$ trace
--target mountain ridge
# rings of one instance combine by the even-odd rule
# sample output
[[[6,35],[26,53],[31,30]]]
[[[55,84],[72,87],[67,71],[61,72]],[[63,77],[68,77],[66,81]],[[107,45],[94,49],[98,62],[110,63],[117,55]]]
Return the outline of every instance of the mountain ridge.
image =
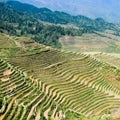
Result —
[[[5,4],[0,3],[0,12],[1,20],[0,18],[1,23],[0,27],[0,31],[3,32],[7,33],[11,35],[20,36],[26,36],[30,37],[39,43],[41,43],[45,45],[52,46],[57,48],[61,48],[62,46],[58,39],[62,37],[63,36],[80,36],[85,33],[95,33],[96,35],[96,31],[104,32],[107,30],[111,30],[112,34],[115,35],[120,35],[120,27],[115,24],[104,21],[104,19],[100,18],[93,20],[85,16],[80,15],[78,16],[72,16],[69,14],[62,12],[56,11],[54,12],[50,10],[47,8],[37,8],[28,4],[23,4],[19,2],[8,2]],[[114,51],[119,49],[114,49],[115,48],[113,45],[113,49],[111,51]],[[70,26],[71,24],[71,28]]]
[[[120,23],[120,16],[118,12],[119,11],[120,11],[119,7],[120,5],[120,1],[118,0],[106,0],[108,1],[100,0],[95,1],[93,0],[90,1],[86,0],[80,0],[82,1],[77,0],[76,3],[74,0],[70,0],[68,3],[68,1],[58,0],[44,0],[46,1],[42,0],[36,0],[32,1],[32,0],[27,1],[21,0],[17,0],[24,3],[27,3],[32,4],[40,8],[42,7],[46,7],[52,10],[57,11],[55,10],[59,11],[63,11],[68,13],[72,15],[77,15],[81,14],[89,17],[94,19],[98,17],[101,17],[110,22],[116,23]]]
[[[82,15],[75,16],[71,16],[70,14],[63,12],[55,11],[51,11],[51,10],[47,8],[48,9],[44,8],[38,8],[34,6],[28,5],[30,4],[25,4],[15,1],[10,1],[6,3],[16,10],[20,12],[24,12],[30,14],[31,14],[36,18],[41,20],[44,21],[57,24],[73,24],[79,27],[84,27],[88,29],[100,30],[109,29],[114,29],[116,26],[114,24],[107,22],[101,18],[98,18],[94,19],[94,20]]]

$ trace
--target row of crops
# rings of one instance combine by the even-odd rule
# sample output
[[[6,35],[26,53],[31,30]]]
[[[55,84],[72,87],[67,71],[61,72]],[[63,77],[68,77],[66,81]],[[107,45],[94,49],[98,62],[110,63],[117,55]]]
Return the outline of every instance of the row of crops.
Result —
[[[7,61],[0,59],[0,99],[2,99],[0,111],[0,118],[3,120],[47,120],[51,119],[58,120],[67,118],[66,112],[71,111],[79,115],[83,115],[89,118],[101,115],[108,111],[115,109],[120,109],[120,89],[115,86],[108,81],[104,76],[103,72],[105,66],[110,67],[105,64],[95,59],[80,53],[67,53],[58,51],[53,49],[45,51],[32,55],[20,57],[12,58],[8,59]]]

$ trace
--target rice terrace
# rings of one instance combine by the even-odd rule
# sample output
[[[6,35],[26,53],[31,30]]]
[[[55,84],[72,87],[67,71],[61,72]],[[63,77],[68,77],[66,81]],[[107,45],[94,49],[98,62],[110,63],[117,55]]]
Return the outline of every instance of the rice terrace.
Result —
[[[56,11],[54,12],[46,8],[39,9],[31,5],[13,1],[9,1],[6,3],[0,3],[0,15],[1,19],[0,30],[0,120],[120,120],[120,34],[120,25],[107,22],[100,19],[95,20],[82,16],[72,16],[66,13]],[[17,8],[17,4],[22,7]],[[39,19],[37,15],[42,15]],[[32,9],[32,12],[28,11]],[[67,21],[70,23],[65,23]],[[78,25],[75,23],[77,21]]]
[[[41,45],[34,42],[31,42],[24,38],[22,40],[18,38],[9,39],[7,35],[2,34],[0,35],[8,40],[14,40],[10,42],[17,43],[16,46],[11,44],[11,49],[14,49],[18,47],[21,49],[21,56],[18,55],[10,57],[5,58],[1,55],[0,64],[0,93],[1,91],[0,97],[5,99],[2,99],[1,114],[1,119],[6,120],[16,120],[18,119],[23,120],[28,119],[26,120],[33,119],[47,119],[52,118],[56,120],[63,118],[63,119],[69,114],[76,114],[76,120],[79,115],[90,118],[96,116],[107,114],[114,118],[116,113],[120,115],[119,111],[120,109],[120,88],[119,83],[120,75],[119,69],[108,64],[100,61],[88,55],[83,54],[79,53],[65,52],[59,51],[52,48]],[[28,44],[30,47],[30,43],[33,48],[34,53],[28,51]],[[18,46],[18,40],[20,45]]]

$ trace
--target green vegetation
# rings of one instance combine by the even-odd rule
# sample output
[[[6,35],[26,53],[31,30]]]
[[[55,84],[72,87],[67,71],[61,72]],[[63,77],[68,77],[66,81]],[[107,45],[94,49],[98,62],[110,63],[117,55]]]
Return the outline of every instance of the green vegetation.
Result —
[[[1,109],[3,104],[3,100],[0,98],[0,109]]]
[[[59,40],[60,37],[65,35],[74,36],[79,36],[83,34],[83,33],[90,32],[90,30],[85,29],[65,28],[64,28],[60,26],[50,24],[52,25],[46,25],[44,24],[37,19],[30,15],[24,13],[18,12],[14,10],[10,7],[4,4],[0,3],[0,17],[1,15],[0,23],[1,21],[0,28],[0,32],[8,33],[9,35],[22,36],[27,36],[31,37],[36,41],[43,44],[59,48],[61,48],[61,45],[58,40]]]
[[[1,15],[0,22],[0,32],[6,33],[10,35],[19,36],[25,36],[33,38],[36,41],[42,44],[52,46],[57,48],[61,48],[62,46],[60,42],[59,43],[59,38],[66,35],[71,36],[80,36],[84,33],[94,33],[94,31],[98,31],[113,30],[116,35],[116,31],[118,35],[119,31],[119,27],[116,25],[111,23],[107,23],[107,22],[100,18],[93,20],[84,16],[72,16],[68,14],[61,12],[53,12],[48,9],[44,8],[39,9],[33,6],[27,4],[23,4],[15,1],[11,1],[6,4],[0,3],[0,17]],[[74,27],[64,27],[61,25],[74,25]],[[110,52],[114,50],[117,51],[114,46],[107,52]],[[50,22],[48,23],[44,23],[46,22]],[[43,21],[45,22],[41,22],[42,21]]]
[[[66,117],[64,118],[61,119],[63,120],[85,120],[87,118],[83,115],[77,114],[78,113],[68,111],[67,113],[66,111]]]
[[[79,27],[82,28],[89,30],[92,30],[103,31],[107,29],[114,30],[118,32],[120,32],[120,30],[117,25],[115,25],[111,23],[109,23],[105,21],[101,18],[96,18],[98,19],[93,20],[87,17],[80,15],[76,16],[72,16],[66,13],[57,11],[54,12],[46,8],[40,8],[40,9],[28,4],[23,4],[19,2],[15,1],[10,2],[6,3],[11,6],[16,10],[20,12],[23,12],[31,15],[38,19],[40,19],[40,20],[52,23],[59,24],[74,24],[74,25]]]
[[[114,118],[115,112],[117,110],[119,115],[120,101],[120,92],[119,79],[120,73],[118,68],[102,62],[88,55],[77,53],[67,52],[69,53],[59,51],[50,47],[45,46],[37,43],[30,39],[24,37],[22,38],[10,37],[4,34],[1,34],[1,39],[2,37],[7,40],[11,40],[10,44],[7,45],[11,47],[19,47],[21,51],[13,56],[4,56],[0,57],[0,94],[2,98],[6,98],[7,104],[5,111],[7,112],[2,112],[0,119],[5,120],[14,120],[18,119],[23,120],[29,119],[33,120],[38,119],[47,119],[76,120],[99,120],[103,119]],[[1,49],[4,49],[4,43],[2,43]]]

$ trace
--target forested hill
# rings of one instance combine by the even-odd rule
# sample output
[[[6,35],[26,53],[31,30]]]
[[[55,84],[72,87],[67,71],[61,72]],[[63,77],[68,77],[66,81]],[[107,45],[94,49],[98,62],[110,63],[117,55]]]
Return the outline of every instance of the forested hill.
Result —
[[[58,40],[59,38],[60,37],[66,35],[75,36],[79,36],[83,34],[84,33],[89,32],[93,32],[86,29],[81,28],[77,29],[73,28],[65,28],[58,25],[50,24],[43,24],[40,20],[35,18],[34,16],[30,15],[27,14],[23,12],[19,12],[14,9],[6,4],[0,3],[0,32],[6,33],[10,35],[19,36],[27,36],[32,38],[36,41],[43,44],[59,48],[61,47],[61,45]]]
[[[112,30],[119,35],[120,31],[120,29],[117,25],[110,23],[104,21],[103,19],[99,18],[95,20],[93,20],[84,16],[72,16],[66,13],[56,11],[54,12],[46,8],[37,8],[31,5],[27,4],[23,4],[19,2],[11,1],[13,2],[1,3],[0,4],[0,32],[3,32],[11,35],[18,36],[25,36],[30,37],[36,41],[42,44],[43,44],[59,48],[61,48],[61,43],[59,42],[59,38],[66,35],[71,36],[80,36],[84,33],[94,33],[95,31],[99,31]],[[47,24],[45,23],[48,22]]]
[[[46,8],[38,8],[32,5],[26,4],[21,3],[16,1],[10,1],[6,3],[16,10],[20,12],[23,12],[31,15],[38,19],[40,19],[40,20],[52,23],[59,24],[73,24],[79,27],[81,27],[86,28],[91,30],[92,28],[92,30],[103,31],[107,29],[114,30],[118,30],[117,26],[115,24],[109,23],[105,21],[101,18],[98,18],[94,20],[84,16],[80,15],[76,16],[72,16],[68,14],[63,12],[55,11],[54,12]]]

